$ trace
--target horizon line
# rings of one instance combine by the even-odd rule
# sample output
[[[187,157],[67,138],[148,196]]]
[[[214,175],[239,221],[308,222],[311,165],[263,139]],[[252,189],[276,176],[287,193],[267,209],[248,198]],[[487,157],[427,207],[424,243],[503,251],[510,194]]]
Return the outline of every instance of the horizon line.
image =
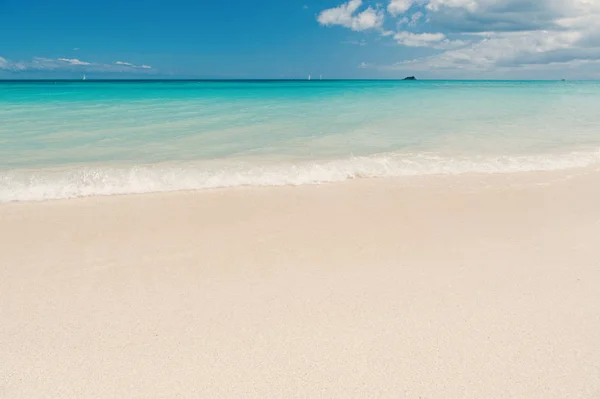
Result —
[[[402,78],[339,78],[317,79],[309,80],[305,78],[140,78],[89,78],[85,79],[67,78],[31,78],[27,79],[0,79],[0,82],[83,82],[87,83],[92,82],[117,82],[121,81],[138,82],[164,81],[211,82],[238,82],[283,81],[306,82],[316,83],[321,82],[330,81],[404,81],[408,82],[423,81],[598,81],[599,79],[563,79],[559,78],[553,79],[496,79],[490,78],[486,79],[466,78],[462,79],[450,78],[418,78],[414,80]]]

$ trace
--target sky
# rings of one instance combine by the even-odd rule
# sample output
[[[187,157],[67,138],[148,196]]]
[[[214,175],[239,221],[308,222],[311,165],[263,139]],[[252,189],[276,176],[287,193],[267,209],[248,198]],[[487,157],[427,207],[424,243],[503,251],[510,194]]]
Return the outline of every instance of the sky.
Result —
[[[0,0],[0,79],[78,78],[85,74],[89,78],[197,78],[204,79],[305,78],[311,73],[313,77],[394,79],[413,75],[425,79],[600,79],[600,0],[211,0],[86,0]]]

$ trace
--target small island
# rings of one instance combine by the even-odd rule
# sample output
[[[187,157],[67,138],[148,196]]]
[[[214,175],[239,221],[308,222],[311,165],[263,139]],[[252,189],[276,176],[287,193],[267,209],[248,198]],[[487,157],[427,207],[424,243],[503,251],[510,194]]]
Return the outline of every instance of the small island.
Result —
[[[406,77],[402,80],[417,80],[415,76],[408,76],[410,77]]]

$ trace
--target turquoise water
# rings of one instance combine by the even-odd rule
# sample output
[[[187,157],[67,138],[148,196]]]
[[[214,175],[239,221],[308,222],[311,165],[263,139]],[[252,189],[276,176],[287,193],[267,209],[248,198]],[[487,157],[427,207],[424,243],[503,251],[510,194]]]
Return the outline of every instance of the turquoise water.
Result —
[[[291,185],[338,181],[352,178],[469,172],[500,173],[582,167],[600,163],[600,82],[498,81],[253,81],[43,82],[0,82],[0,202],[12,201],[249,185]]]

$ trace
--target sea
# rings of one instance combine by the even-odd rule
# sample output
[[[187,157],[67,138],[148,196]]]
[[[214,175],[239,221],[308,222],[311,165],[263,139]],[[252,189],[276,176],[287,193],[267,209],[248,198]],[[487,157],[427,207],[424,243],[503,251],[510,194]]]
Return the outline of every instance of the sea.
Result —
[[[330,80],[292,81],[270,80],[240,81],[85,81],[0,81],[0,202],[47,200],[88,196],[209,189],[242,186],[272,186],[318,184],[355,179],[465,173],[511,173],[560,170],[600,165],[600,81],[450,81]]]

